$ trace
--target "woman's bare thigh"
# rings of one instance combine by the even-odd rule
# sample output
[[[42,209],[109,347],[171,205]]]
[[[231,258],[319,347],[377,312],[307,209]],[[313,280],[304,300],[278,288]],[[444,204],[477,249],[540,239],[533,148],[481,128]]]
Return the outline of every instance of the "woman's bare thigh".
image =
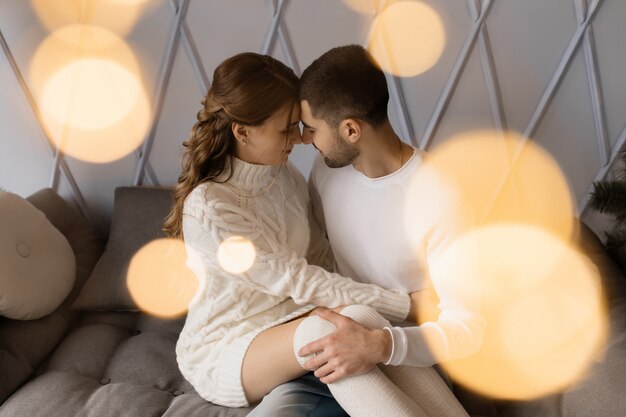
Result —
[[[252,342],[245,355],[242,370],[242,381],[245,394],[248,401],[252,403],[260,400],[274,388],[279,385],[304,375],[307,371],[302,368],[296,359],[293,349],[293,337],[296,329],[302,320],[311,313],[307,313],[301,317],[268,329],[259,334]],[[339,312],[343,307],[334,310]]]

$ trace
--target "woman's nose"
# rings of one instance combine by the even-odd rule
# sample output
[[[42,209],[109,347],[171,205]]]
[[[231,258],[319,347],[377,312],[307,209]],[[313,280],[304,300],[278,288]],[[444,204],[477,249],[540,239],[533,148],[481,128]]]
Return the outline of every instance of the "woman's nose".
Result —
[[[294,144],[302,144],[303,142],[303,138],[301,133],[297,126],[292,130],[292,132],[290,136],[290,142]]]
[[[312,136],[312,135],[307,133],[305,129],[301,136],[303,145],[304,144],[309,144],[313,143]]]

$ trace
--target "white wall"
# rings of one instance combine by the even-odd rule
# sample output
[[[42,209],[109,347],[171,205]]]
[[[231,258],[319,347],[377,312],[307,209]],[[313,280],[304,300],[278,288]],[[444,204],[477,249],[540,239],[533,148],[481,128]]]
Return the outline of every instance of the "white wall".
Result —
[[[486,22],[505,117],[509,129],[524,132],[579,26],[575,5],[585,0],[493,0]],[[602,165],[588,80],[591,68],[585,61],[584,42],[581,42],[532,138],[550,152],[564,171],[577,201],[582,201]],[[53,165],[53,153],[48,146],[5,55],[0,52],[0,186],[25,196],[48,185]],[[210,77],[216,65],[227,57],[241,51],[260,51],[271,20],[271,0],[192,0],[185,21],[198,48],[202,64]],[[330,47],[350,43],[364,44],[373,16],[355,12],[340,0],[292,0],[287,3],[282,22],[295,50],[295,58],[301,70]],[[203,93],[185,49],[181,46],[176,55],[149,162],[160,184],[173,184],[178,176],[181,146],[194,122]],[[417,144],[424,139],[430,121],[437,117],[436,109],[473,23],[467,0],[424,0],[440,13],[446,29],[447,43],[442,57],[433,68],[421,75],[400,80]],[[592,22],[609,146],[615,145],[626,123],[626,47],[626,28],[623,24],[626,8],[625,0],[603,0]],[[494,127],[493,108],[488,95],[489,84],[483,73],[485,61],[477,44],[473,49],[442,114],[441,123],[433,133],[430,150],[456,133],[472,129]],[[102,228],[107,228],[113,203],[113,191],[116,186],[132,184],[138,156],[131,155],[108,164],[91,164],[66,156],[65,160],[86,200],[91,215]],[[174,16],[168,0],[146,0],[146,7],[139,21],[125,38],[141,62],[142,75],[152,101],[156,100],[157,82]],[[0,0],[0,28],[20,70],[28,82],[28,72],[33,53],[48,33],[32,10],[32,2],[23,0]],[[314,152],[309,148],[299,146],[292,158],[304,173],[308,173]],[[587,211],[583,216],[598,232],[606,226],[605,219]],[[62,174],[58,188],[62,195],[71,198],[73,192]],[[400,130],[397,108],[393,103],[390,107],[392,123]],[[271,54],[286,61],[278,40]]]

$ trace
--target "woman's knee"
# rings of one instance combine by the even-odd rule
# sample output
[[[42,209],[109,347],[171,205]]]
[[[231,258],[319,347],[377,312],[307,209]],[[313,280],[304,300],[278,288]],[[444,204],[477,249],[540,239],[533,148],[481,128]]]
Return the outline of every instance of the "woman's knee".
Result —
[[[293,347],[296,358],[301,366],[309,359],[315,355],[311,354],[303,357],[298,355],[299,350],[307,344],[323,337],[331,333],[336,330],[336,327],[328,321],[318,316],[310,316],[302,320],[295,330],[293,340]]]
[[[352,319],[362,325],[371,329],[378,329],[386,326],[390,326],[390,322],[381,315],[374,309],[371,307],[363,305],[351,305],[342,309],[340,313],[341,314]]]
[[[303,357],[298,355],[299,350],[307,344],[326,336],[336,330],[336,327],[330,322],[318,316],[313,315],[305,318],[297,327],[294,333],[293,342],[293,346],[295,357],[301,366],[314,355],[312,354]],[[360,305],[349,305],[340,310],[340,314],[350,318],[362,325],[372,329],[385,327],[390,325],[389,321],[384,318],[374,309],[368,306]]]

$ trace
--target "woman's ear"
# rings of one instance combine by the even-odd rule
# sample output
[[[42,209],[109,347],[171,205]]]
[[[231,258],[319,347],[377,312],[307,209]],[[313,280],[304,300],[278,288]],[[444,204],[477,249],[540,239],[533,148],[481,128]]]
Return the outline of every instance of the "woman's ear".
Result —
[[[234,136],[237,141],[243,145],[245,145],[249,138],[249,131],[247,127],[247,126],[237,122],[232,122],[231,125],[231,129]]]
[[[348,118],[340,122],[339,128],[339,132],[342,137],[351,144],[355,144],[360,138],[362,133],[362,127],[361,122],[355,119]]]

